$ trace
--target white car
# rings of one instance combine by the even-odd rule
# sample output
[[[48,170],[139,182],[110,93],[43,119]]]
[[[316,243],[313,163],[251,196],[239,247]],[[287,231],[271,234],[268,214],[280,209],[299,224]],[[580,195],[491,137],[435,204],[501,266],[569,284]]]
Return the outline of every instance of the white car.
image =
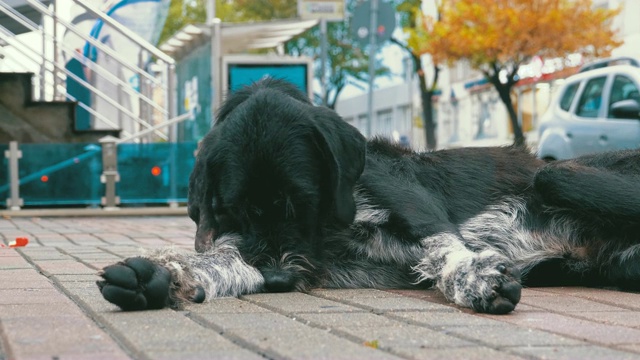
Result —
[[[586,154],[614,150],[640,148],[640,63],[630,58],[610,59],[585,66],[578,74],[568,77],[562,87],[541,119],[539,131],[538,157],[547,160],[555,160],[572,158]]]

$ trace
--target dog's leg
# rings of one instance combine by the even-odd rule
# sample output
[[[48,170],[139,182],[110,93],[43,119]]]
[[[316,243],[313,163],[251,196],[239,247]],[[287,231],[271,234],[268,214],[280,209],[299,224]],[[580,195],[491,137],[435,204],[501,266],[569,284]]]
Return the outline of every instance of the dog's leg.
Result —
[[[611,216],[614,220],[620,218],[640,220],[640,151],[638,152],[626,152],[606,154],[550,164],[541,169],[536,175],[534,181],[534,189],[536,193],[543,201],[546,206],[569,209],[597,216]]]
[[[479,312],[502,314],[511,312],[519,301],[521,293],[521,286],[519,282],[519,275],[508,258],[494,250],[486,250],[476,253],[465,247],[461,236],[453,231],[439,233],[422,239],[425,255],[421,261],[414,269],[419,275],[421,280],[432,280],[448,299],[461,306],[469,307]]]
[[[99,275],[103,278],[97,284],[104,298],[125,310],[133,310],[156,309],[166,307],[177,307],[186,302],[202,302],[212,298],[224,296],[237,296],[261,291],[264,281],[260,272],[244,262],[237,249],[233,244],[235,235],[226,235],[216,240],[214,247],[203,253],[182,252],[173,248],[168,248],[157,250],[145,256],[128,258],[116,264],[105,267]]]

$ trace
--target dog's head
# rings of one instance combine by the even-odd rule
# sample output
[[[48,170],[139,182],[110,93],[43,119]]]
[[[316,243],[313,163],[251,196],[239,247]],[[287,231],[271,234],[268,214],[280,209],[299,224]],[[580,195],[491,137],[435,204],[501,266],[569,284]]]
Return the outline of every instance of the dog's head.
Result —
[[[314,107],[303,94],[292,85],[279,80],[266,79],[232,94],[221,108],[214,128],[202,141],[190,182],[189,193],[189,215],[198,225],[195,243],[196,251],[203,252],[210,248],[217,237],[225,233],[239,233],[242,239],[237,245],[246,262],[259,268],[265,279],[265,286],[268,291],[287,291],[306,288],[322,269],[318,268],[322,258],[323,236],[327,230],[348,226],[353,220],[355,213],[353,187],[363,170],[365,154],[365,139],[356,129],[346,123],[334,112],[326,108]]]

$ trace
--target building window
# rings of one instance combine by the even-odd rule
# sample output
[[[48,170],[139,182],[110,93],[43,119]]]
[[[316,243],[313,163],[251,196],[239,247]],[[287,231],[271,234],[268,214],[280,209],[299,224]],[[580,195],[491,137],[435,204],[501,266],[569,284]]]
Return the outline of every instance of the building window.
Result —
[[[377,114],[376,131],[375,129],[374,133],[390,138],[393,132],[393,121],[392,112],[391,108],[386,110],[380,111]]]

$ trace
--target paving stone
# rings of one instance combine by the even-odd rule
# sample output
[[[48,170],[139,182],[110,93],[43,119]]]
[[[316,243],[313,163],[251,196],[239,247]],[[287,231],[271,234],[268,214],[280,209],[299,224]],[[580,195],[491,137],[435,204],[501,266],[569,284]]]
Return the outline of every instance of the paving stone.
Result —
[[[414,298],[406,297],[374,298],[367,297],[362,298],[353,298],[350,302],[356,305],[365,307],[374,311],[381,312],[409,311],[413,310],[428,311],[439,311],[450,312],[455,311],[455,308]]]
[[[25,252],[25,256],[26,256],[31,260],[35,262],[42,260],[73,260],[72,256],[59,252],[57,249],[50,247],[42,248],[42,249],[47,251],[31,251]]]
[[[640,343],[636,343],[638,344],[630,344],[618,345],[617,348],[623,351],[627,351],[632,352],[638,354],[639,359],[640,357]]]
[[[300,322],[280,314],[268,313],[248,313],[244,314],[197,314],[197,318],[221,330],[226,335],[237,337],[264,351],[286,357],[301,358],[364,358],[391,358],[391,355],[376,351],[361,344],[355,344],[323,330],[309,327]]]
[[[577,359],[586,360],[591,359],[595,360],[608,359],[636,359],[640,358],[640,355],[602,347],[590,346],[575,346],[553,347],[526,347],[512,348],[508,350],[527,356],[530,356],[538,358],[547,359],[561,360],[565,359],[570,360]]]
[[[186,317],[182,313],[167,309],[154,311],[124,312],[106,312],[98,314],[101,321],[110,329],[118,334],[138,351],[142,353],[148,351],[178,351],[184,349],[191,351],[209,351],[213,354],[217,350],[240,350],[239,346],[221,336],[217,331],[206,328]]]
[[[82,314],[77,305],[70,301],[66,301],[62,302],[56,302],[54,306],[50,303],[31,303],[9,304],[0,304],[0,321],[17,318],[32,322],[37,322],[39,318],[45,318],[48,316],[70,315],[68,314],[78,315]]]
[[[126,354],[112,339],[92,322],[81,314],[62,316],[23,317],[7,319],[2,319],[3,330],[12,353],[16,359],[29,358],[36,356],[48,355],[49,358],[58,357],[64,358],[67,354],[84,355],[94,353],[113,354],[114,357],[126,358]]]
[[[53,275],[52,278],[59,282],[73,282],[71,283],[80,282],[90,282],[94,283],[97,280],[102,279],[97,275],[97,271],[93,274],[77,274],[71,275],[65,274],[57,275]]]
[[[231,360],[264,360],[263,356],[257,353],[251,352],[250,350],[238,348],[233,350],[223,349],[211,349],[196,351],[198,350],[184,349],[180,351],[161,351],[163,352],[149,351],[145,352],[145,355],[152,359],[163,360],[173,360],[177,359],[184,360],[220,359]]]
[[[521,303],[540,308],[550,310],[557,312],[573,312],[596,311],[617,311],[624,310],[619,307],[598,302],[583,298],[570,296],[541,296],[539,297],[527,297],[522,299]]]
[[[97,269],[93,269],[77,261],[73,260],[47,260],[45,261],[38,261],[37,265],[45,275],[51,276],[52,275],[75,274],[83,275],[96,273]]]
[[[24,290],[29,291],[33,289],[50,289],[54,287],[53,283],[43,276],[38,274],[32,278],[26,279],[21,278],[15,279],[8,279],[3,277],[0,270],[0,290],[9,290],[13,289],[17,290],[20,289]]]
[[[603,289],[599,289],[579,287],[556,287],[552,288],[541,288],[537,290],[564,296],[575,296],[612,305],[618,306],[632,310],[640,310],[640,293],[623,292]]]
[[[409,311],[407,312],[396,312],[387,315],[397,319],[402,319],[410,322],[433,327],[436,327],[466,325],[480,325],[484,326],[499,325],[502,323],[496,320],[485,318],[477,315],[456,311],[449,312],[431,311]]]
[[[640,329],[640,312],[634,311],[610,311],[608,312],[580,312],[576,313],[575,317],[577,317],[605,324],[618,325],[639,329]]]
[[[413,325],[396,323],[396,326],[385,326],[356,328],[350,327],[339,327],[334,330],[347,334],[359,339],[363,342],[376,342],[380,348],[391,351],[397,354],[407,355],[413,352],[411,351],[405,353],[406,349],[427,348],[453,348],[471,346],[478,346],[478,343],[466,340],[441,332]]]
[[[4,289],[0,290],[0,304],[8,305],[9,304],[44,304],[53,303],[68,302],[69,300],[66,296],[54,288],[24,288],[20,289]]]
[[[191,304],[186,306],[185,310],[198,314],[204,314],[208,313],[219,314],[229,313],[233,314],[242,313],[265,313],[270,312],[270,310],[256,305],[252,303],[235,298],[229,297],[223,298],[213,299],[207,303],[201,304]]]
[[[516,325],[539,329],[598,344],[605,344],[609,345],[635,343],[640,343],[640,330],[616,325],[609,325],[581,319],[565,315],[552,313],[537,312],[528,312],[511,315],[513,316],[502,316],[492,317],[495,319],[511,323]]]
[[[436,349],[425,347],[421,347],[419,348],[409,348],[403,350],[403,356],[414,359],[427,360],[457,359],[464,360],[485,360],[489,359],[510,360],[522,360],[527,358],[509,353],[505,351],[500,351],[485,347],[466,347],[458,348]]]
[[[33,269],[33,266],[31,264],[21,257],[5,257],[0,258],[0,271],[4,270],[17,269]]]
[[[403,296],[392,292],[379,290],[375,289],[314,289],[309,293],[310,295],[322,297],[340,301],[343,300],[351,300],[355,298],[397,298]]]
[[[320,314],[312,313],[298,313],[293,315],[295,320],[315,326],[327,329],[342,328],[348,328],[381,327],[402,326],[406,325],[404,322],[392,319],[388,317],[368,312],[363,313],[324,313]]]
[[[296,292],[291,293],[265,294],[255,294],[243,296],[242,299],[282,312],[289,313],[316,312],[361,312],[365,310],[338,302]]]
[[[453,326],[445,328],[446,332],[493,347],[535,346],[548,345],[580,345],[585,343],[580,341],[539,330],[520,327],[507,324],[490,326]]]
[[[224,333],[239,338],[249,343],[251,347],[263,352],[269,357],[300,359],[398,359],[398,357],[386,352],[369,347],[363,344],[358,344],[322,330],[304,327],[298,330],[292,330],[286,329],[274,331],[273,329],[259,328],[252,328],[234,329]]]

